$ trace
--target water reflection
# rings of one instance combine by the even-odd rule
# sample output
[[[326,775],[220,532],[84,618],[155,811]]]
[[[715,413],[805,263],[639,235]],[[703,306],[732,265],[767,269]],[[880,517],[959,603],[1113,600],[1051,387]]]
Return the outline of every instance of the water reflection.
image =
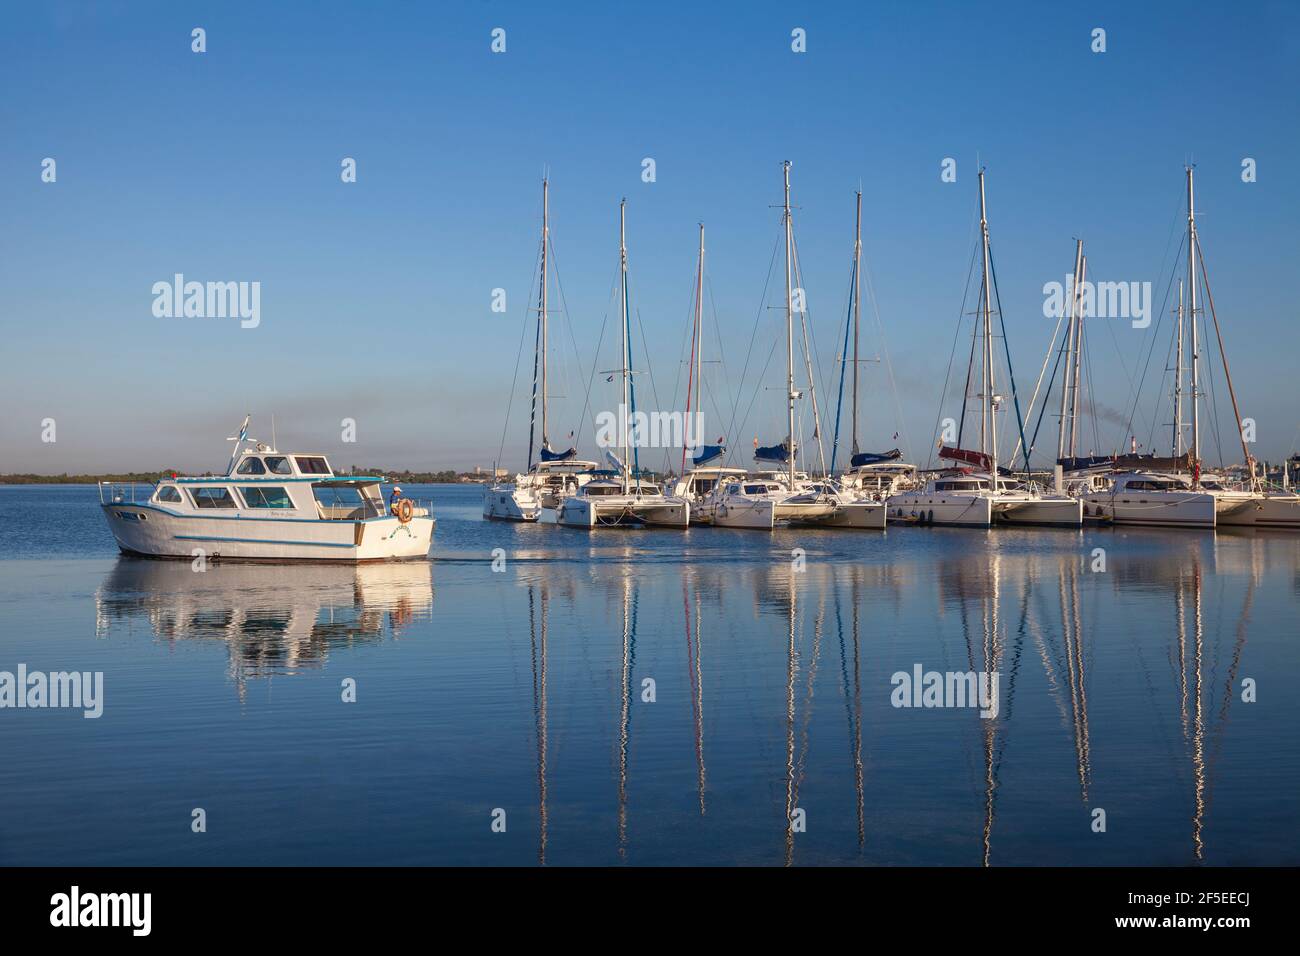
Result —
[[[1044,861],[1044,847],[1061,848],[1060,863],[1220,862],[1231,840],[1242,859],[1241,783],[1228,776],[1230,811],[1222,803],[1226,727],[1254,615],[1290,609],[1298,546],[1279,538],[1097,537],[1108,549],[1105,572],[1093,569],[1092,543],[1059,537],[969,536],[975,547],[937,547],[928,536],[901,534],[893,555],[836,553],[815,538],[802,568],[779,549],[742,561],[709,561],[687,553],[648,561],[633,535],[588,564],[589,537],[551,561],[517,562],[499,576],[471,563],[440,565],[438,617],[475,640],[434,643],[405,670],[431,701],[415,728],[461,759],[481,742],[491,755],[462,769],[462,788],[487,778],[539,813],[516,862],[726,862],[741,858],[779,865],[862,862],[1000,865]],[[197,575],[188,562],[118,561],[94,595],[101,638],[145,626],[157,641],[220,640],[229,650],[229,674],[242,694],[247,680],[321,666],[332,652],[430,631],[434,617],[431,569],[425,564],[349,568],[216,565]],[[918,662],[937,671],[1000,673],[1000,705],[992,720],[971,709],[933,712],[892,708],[890,674]],[[1091,813],[1098,805],[1127,821],[1122,833],[1089,841]],[[1260,736],[1233,738],[1234,756],[1270,760],[1277,741]],[[1255,646],[1253,668],[1293,667],[1272,642],[1272,658]],[[649,711],[642,680],[655,677],[659,699]],[[1283,785],[1296,783],[1296,767],[1278,767]],[[454,793],[424,793],[434,806]]]
[[[157,640],[169,644],[187,640],[224,642],[229,652],[228,673],[243,698],[248,680],[322,667],[331,652],[359,645],[400,639],[413,622],[429,615],[434,600],[430,566],[423,562],[349,566],[229,564],[214,562],[198,573],[186,561],[158,561],[120,557],[95,594],[96,636],[102,639],[146,625]]]

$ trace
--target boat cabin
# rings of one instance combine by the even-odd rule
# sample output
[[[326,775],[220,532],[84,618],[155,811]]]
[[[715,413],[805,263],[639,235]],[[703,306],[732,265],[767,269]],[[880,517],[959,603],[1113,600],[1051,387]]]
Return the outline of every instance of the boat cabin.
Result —
[[[232,517],[256,517],[310,520],[362,520],[385,517],[388,512],[381,489],[385,479],[380,476],[335,476],[325,456],[312,454],[286,454],[260,450],[243,454],[229,474],[219,477],[173,477],[159,482],[148,502],[170,511],[184,513],[216,511],[230,511]]]

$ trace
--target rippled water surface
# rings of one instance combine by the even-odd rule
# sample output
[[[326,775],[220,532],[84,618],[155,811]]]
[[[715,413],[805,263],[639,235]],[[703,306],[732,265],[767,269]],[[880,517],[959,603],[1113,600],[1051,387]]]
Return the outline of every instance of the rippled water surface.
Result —
[[[358,568],[216,564],[198,574],[186,563],[119,558],[90,487],[0,487],[0,671],[103,671],[104,715],[87,720],[76,710],[0,708],[0,864],[1081,864],[1300,864],[1300,627],[1300,537],[1283,533],[897,529],[888,532],[568,529],[482,522],[477,486],[411,488],[437,505],[434,561]],[[999,673],[998,714],[987,720],[971,707],[895,708],[892,674],[921,670]],[[206,811],[207,832],[191,832],[194,809]],[[343,702],[346,680],[355,681],[356,702]]]

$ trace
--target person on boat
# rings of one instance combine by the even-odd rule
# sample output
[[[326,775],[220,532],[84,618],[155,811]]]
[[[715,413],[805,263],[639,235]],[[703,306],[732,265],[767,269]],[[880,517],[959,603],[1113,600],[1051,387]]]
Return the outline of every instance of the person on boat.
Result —
[[[402,499],[402,492],[399,486],[394,486],[390,498],[390,512],[396,514],[399,501]]]

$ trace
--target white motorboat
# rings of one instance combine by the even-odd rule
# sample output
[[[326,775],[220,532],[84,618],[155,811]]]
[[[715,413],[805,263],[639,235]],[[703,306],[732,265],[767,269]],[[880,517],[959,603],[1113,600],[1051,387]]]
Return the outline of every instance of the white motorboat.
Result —
[[[227,471],[223,476],[165,477],[152,486],[100,482],[101,509],[122,552],[149,557],[219,560],[308,561],[360,562],[426,558],[436,523],[428,508],[398,494],[386,505],[382,488],[388,479],[378,476],[335,475],[323,454],[283,453],[247,438],[248,418],[239,433]]]

